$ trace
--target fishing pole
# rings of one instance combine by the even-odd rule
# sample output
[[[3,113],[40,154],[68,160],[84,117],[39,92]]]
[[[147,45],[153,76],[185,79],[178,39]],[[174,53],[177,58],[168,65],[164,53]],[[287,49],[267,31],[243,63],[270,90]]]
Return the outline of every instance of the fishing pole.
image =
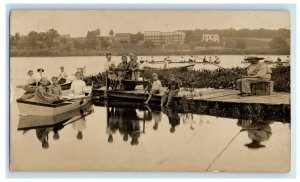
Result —
[[[231,70],[227,68],[225,68],[212,62],[204,62],[210,64],[211,64],[218,67],[226,70],[232,73],[242,77],[245,77],[245,75],[242,75]],[[203,60],[204,59],[197,56],[196,57],[196,58],[201,59]]]

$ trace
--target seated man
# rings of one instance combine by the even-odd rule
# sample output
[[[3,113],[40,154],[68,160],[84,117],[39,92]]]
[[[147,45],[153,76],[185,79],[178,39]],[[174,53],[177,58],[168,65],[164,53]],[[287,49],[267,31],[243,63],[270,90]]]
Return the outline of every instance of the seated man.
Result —
[[[259,59],[260,60],[264,58],[252,57],[248,57],[250,58],[247,58],[251,64],[251,65],[248,66],[247,71],[247,76],[244,76],[236,81],[237,85],[237,89],[239,89],[241,93],[239,94],[242,96],[250,96],[251,94],[251,87],[250,89],[251,83],[257,83],[262,81],[266,81],[270,80],[271,76],[271,71],[267,64],[263,63],[259,63]]]
[[[40,81],[40,85],[36,90],[32,99],[30,100],[33,101],[41,103],[53,103],[61,100],[59,96],[48,93],[48,87],[47,89],[48,81],[46,77],[42,77]]]
[[[60,72],[58,76],[58,84],[61,84],[66,83],[66,78],[69,76],[65,73],[64,68],[62,65],[60,68]]]
[[[167,100],[167,102],[166,106],[168,107],[173,100],[173,97],[178,95],[178,93],[180,89],[179,83],[175,80],[175,76],[176,75],[172,74],[170,76],[170,81],[169,81],[167,90],[164,94],[161,99],[161,106],[163,107],[164,104]]]
[[[70,91],[71,93],[67,96],[70,98],[76,98],[84,96],[86,91],[86,83],[82,80],[81,79],[81,74],[80,72],[76,72],[75,76],[76,78],[77,79],[73,81],[71,85]]]

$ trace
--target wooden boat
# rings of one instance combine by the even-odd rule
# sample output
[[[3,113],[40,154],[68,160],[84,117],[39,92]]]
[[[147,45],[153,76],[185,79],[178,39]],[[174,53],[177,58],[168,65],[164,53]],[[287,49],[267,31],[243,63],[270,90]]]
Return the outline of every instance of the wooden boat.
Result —
[[[67,112],[56,115],[51,116],[31,115],[21,115],[19,118],[18,130],[24,130],[43,127],[58,125],[73,122],[78,119],[86,116],[91,113],[92,113],[93,109],[92,104],[90,101],[89,103],[83,106]]]
[[[190,70],[196,65],[194,64],[188,64],[190,65],[180,66],[165,68],[155,68],[151,67],[148,69],[157,70],[176,70],[185,71]]]
[[[63,91],[64,90],[69,90],[71,87],[72,81],[68,80],[67,81],[66,83],[60,84],[60,85]]]
[[[50,116],[59,114],[67,112],[83,106],[87,104],[87,103],[91,101],[92,94],[90,93],[86,96],[85,96],[67,100],[60,103],[56,103],[52,104],[48,103],[41,103],[30,100],[24,100],[21,98],[17,99],[17,103],[20,115],[31,115],[34,113],[35,115],[46,116]]]

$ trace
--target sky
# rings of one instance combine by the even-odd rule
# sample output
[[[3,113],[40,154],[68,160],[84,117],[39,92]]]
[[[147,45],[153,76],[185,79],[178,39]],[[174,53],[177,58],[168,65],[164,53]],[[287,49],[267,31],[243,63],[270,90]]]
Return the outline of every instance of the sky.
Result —
[[[185,10],[12,10],[10,18],[10,34],[14,35],[17,31],[23,35],[27,34],[31,31],[44,32],[52,28],[57,30],[61,34],[69,34],[73,37],[85,37],[88,31],[99,28],[101,32],[101,35],[107,35],[112,28],[115,33],[134,33],[148,31],[168,31],[202,29],[226,29],[230,28],[239,29],[247,28],[252,29],[258,29],[262,28],[269,29],[274,29],[285,28],[290,29],[290,15],[288,11],[229,11]]]

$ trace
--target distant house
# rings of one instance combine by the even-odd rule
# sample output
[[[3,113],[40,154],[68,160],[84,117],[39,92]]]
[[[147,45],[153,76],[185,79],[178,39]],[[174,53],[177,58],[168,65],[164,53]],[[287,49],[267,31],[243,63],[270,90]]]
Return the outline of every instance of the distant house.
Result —
[[[129,43],[130,43],[130,33],[116,33],[115,36],[115,41],[119,43],[126,43],[124,44]]]
[[[102,37],[105,41],[106,39],[110,44],[114,44],[113,43],[115,39],[115,37],[113,36],[100,36],[100,40]]]
[[[203,34],[202,37],[202,41],[205,42],[211,42],[218,43],[219,41],[219,35],[217,34]]]

